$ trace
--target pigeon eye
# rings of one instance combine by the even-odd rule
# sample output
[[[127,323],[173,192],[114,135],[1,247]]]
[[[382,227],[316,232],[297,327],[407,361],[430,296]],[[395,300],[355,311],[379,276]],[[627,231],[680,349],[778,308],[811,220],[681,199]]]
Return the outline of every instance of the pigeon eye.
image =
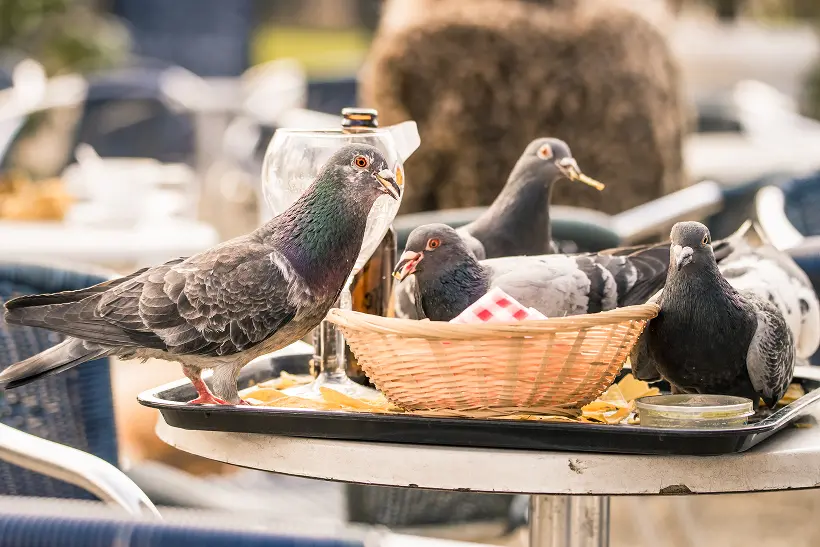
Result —
[[[359,155],[354,158],[353,163],[356,167],[361,168],[365,168],[369,165],[369,161],[363,156]]]
[[[427,246],[427,250],[433,250],[439,247],[441,243],[439,239],[436,238],[432,238],[428,240]]]
[[[703,245],[707,245],[710,243],[709,236],[707,233],[706,235],[704,235],[702,242]]]
[[[538,149],[537,153],[538,157],[545,160],[550,160],[553,156],[553,152],[551,146],[548,144],[544,144]]]

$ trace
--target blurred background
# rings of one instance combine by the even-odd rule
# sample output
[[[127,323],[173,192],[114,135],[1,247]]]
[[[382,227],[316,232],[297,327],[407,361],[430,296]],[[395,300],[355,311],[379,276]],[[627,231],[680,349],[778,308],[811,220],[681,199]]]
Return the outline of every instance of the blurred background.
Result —
[[[412,226],[419,213],[436,211],[446,222],[456,210],[491,204],[525,144],[537,136],[554,136],[567,140],[584,172],[608,185],[602,194],[572,184],[556,187],[554,204],[582,209],[608,245],[663,238],[670,223],[682,216],[707,221],[717,238],[729,234],[748,216],[756,216],[784,249],[820,233],[820,2],[809,0],[199,0],[0,0],[0,261],[118,273],[198,251],[256,228],[266,215],[260,192],[260,164],[276,127],[335,127],[342,107],[358,105],[378,109],[382,126],[415,119],[423,144],[407,163],[407,191],[396,226]],[[158,504],[229,512],[252,508],[285,518],[352,519],[425,533],[509,545],[524,545],[513,499],[458,496],[415,499],[413,516],[385,509],[387,503],[410,503],[381,491],[380,511],[361,501],[367,497],[335,484],[267,476],[194,458],[164,445],[154,436],[155,413],[136,404],[136,393],[180,377],[178,366],[153,362],[111,366],[111,393],[117,460]],[[612,500],[612,545],[742,545],[754,540],[770,545],[814,545],[820,540],[813,518],[820,494],[813,491],[754,495]],[[672,211],[663,196],[689,188],[683,211]],[[206,506],[202,486],[225,488],[217,507]],[[40,434],[7,410],[0,421]],[[558,224],[575,209],[557,209]]]

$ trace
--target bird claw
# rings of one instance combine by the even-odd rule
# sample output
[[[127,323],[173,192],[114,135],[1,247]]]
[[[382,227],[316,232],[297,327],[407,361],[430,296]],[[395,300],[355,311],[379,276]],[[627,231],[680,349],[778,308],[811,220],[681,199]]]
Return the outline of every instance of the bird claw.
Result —
[[[214,405],[231,405],[231,403],[215,396],[211,394],[204,394],[186,403],[193,405],[205,405],[209,404]]]

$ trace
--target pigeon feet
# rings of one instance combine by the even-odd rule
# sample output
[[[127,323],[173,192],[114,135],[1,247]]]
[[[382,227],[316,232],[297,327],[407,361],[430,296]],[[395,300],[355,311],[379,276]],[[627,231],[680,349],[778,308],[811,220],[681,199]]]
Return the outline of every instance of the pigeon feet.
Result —
[[[200,394],[197,398],[190,401],[186,404],[199,405],[211,404],[216,405],[231,405],[231,403],[217,397],[210,393],[203,393],[205,394]]]
[[[188,402],[188,404],[197,405],[203,405],[207,404],[218,405],[232,405],[232,403],[217,397],[211,393],[204,381],[201,378],[201,371],[191,367],[183,366],[183,371],[186,376],[192,383],[197,392],[198,397]]]

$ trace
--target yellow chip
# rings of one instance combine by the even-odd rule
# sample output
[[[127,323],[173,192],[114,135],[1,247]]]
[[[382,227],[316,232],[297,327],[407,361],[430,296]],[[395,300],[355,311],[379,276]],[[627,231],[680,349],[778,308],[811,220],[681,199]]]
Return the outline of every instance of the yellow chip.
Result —
[[[249,390],[244,390],[242,395],[248,394],[242,398],[246,399],[250,397],[266,404],[277,402],[291,398],[287,395],[275,389],[267,388],[256,388]]]
[[[619,407],[628,404],[628,402],[624,396],[618,384],[613,384],[597,399],[601,401],[609,402]]]
[[[648,383],[637,379],[632,374],[628,374],[617,384],[626,401],[631,401],[640,397],[647,396],[651,394],[654,395],[661,393],[659,389],[650,387]]]
[[[801,397],[805,395],[805,391],[801,385],[796,383],[791,383],[786,392],[777,404],[779,406],[784,406],[789,404],[795,401]]]
[[[331,388],[324,387],[320,387],[320,391],[324,400],[330,403],[352,408],[358,410],[364,410],[377,412],[386,410],[387,404],[381,405],[375,402],[361,400],[351,397]]]
[[[586,413],[607,412],[614,411],[621,407],[616,404],[599,400],[597,400],[582,407],[582,412]]]

